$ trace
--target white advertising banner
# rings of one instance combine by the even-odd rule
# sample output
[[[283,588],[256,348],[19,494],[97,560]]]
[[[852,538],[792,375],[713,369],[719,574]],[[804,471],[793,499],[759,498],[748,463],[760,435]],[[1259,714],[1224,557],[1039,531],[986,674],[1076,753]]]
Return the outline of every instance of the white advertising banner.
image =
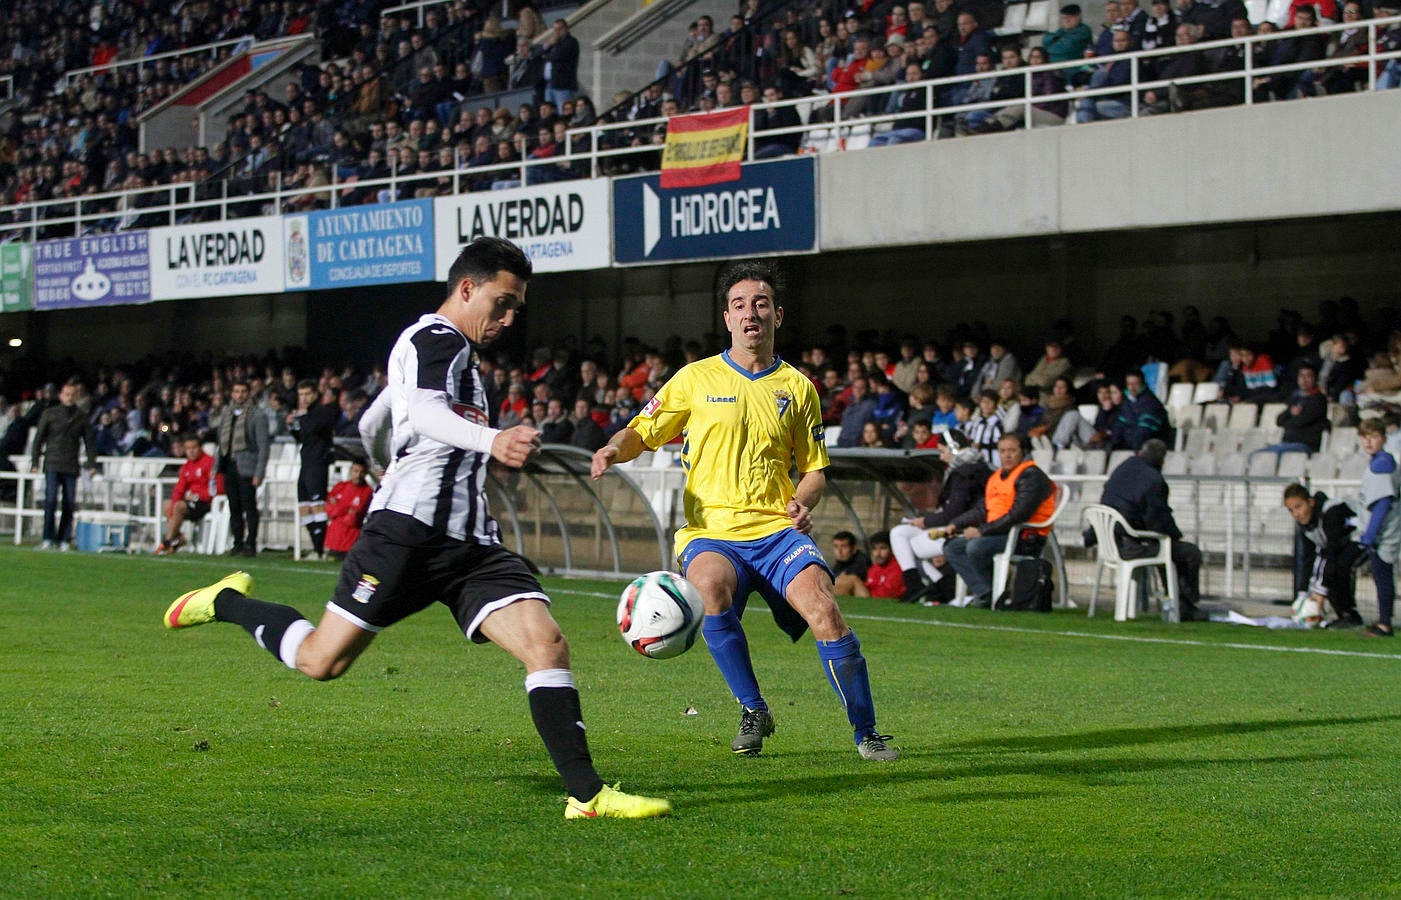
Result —
[[[609,213],[610,191],[608,179],[601,178],[435,198],[436,278],[443,281],[463,245],[481,236],[503,237],[519,245],[531,259],[536,273],[608,268],[610,264],[610,241],[612,225]]]
[[[284,248],[282,219],[278,217],[260,217],[150,229],[151,297],[160,300],[254,294],[281,294],[284,290]]]

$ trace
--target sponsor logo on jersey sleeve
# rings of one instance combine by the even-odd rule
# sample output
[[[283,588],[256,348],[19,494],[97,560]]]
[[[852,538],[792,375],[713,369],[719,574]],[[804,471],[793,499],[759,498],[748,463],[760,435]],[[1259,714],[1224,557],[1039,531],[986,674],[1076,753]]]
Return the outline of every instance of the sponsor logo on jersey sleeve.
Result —
[[[643,408],[639,415],[651,418],[660,407],[660,402],[658,397],[654,396]]]
[[[489,417],[486,412],[478,407],[459,402],[452,402],[451,406],[454,414],[458,415],[470,422],[485,426],[489,426]]]
[[[363,604],[368,603],[378,587],[380,583],[378,579],[371,575],[366,574],[362,576],[359,580],[356,587],[351,595],[352,599]]]

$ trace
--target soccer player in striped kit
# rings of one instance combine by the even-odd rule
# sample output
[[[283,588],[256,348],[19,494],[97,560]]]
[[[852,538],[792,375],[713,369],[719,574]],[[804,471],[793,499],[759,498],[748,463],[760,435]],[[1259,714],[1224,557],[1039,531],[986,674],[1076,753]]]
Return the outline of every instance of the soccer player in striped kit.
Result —
[[[646,818],[671,812],[669,801],[624,793],[604,784],[591,759],[564,637],[549,612],[549,599],[521,557],[501,546],[498,527],[487,511],[485,485],[490,458],[519,469],[540,448],[539,432],[526,425],[498,431],[489,425],[485,387],[478,369],[478,349],[492,343],[514,320],[524,301],[532,263],[517,246],[499,238],[480,238],[465,247],[448,272],[448,296],[435,313],[425,315],[402,332],[390,354],[386,392],[393,422],[390,463],[361,535],[344,562],[338,585],[317,627],[291,607],[251,598],[252,578],[242,571],[177,599],[166,612],[165,625],[177,629],[217,621],[238,623],[284,664],[320,681],[343,675],[381,630],[439,601],[450,608],[465,636],[477,643],[493,642],[523,662],[531,717],[570,793],[565,818]]]

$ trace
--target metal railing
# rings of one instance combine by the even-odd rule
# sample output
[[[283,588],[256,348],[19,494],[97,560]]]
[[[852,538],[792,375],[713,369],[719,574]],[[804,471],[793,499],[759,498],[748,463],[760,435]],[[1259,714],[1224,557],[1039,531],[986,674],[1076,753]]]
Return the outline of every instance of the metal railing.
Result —
[[[70,70],[64,73],[59,82],[60,90],[66,90],[76,78],[86,75],[103,75],[123,68],[147,65],[157,61],[207,53],[211,59],[218,59],[218,52],[221,48],[247,44],[254,47],[252,34],[235,38],[151,55],[119,60],[115,59],[103,64]]]
[[[1143,115],[1142,92],[1184,86],[1241,83],[1240,105],[1254,105],[1253,79],[1314,70],[1366,65],[1368,89],[1375,89],[1379,67],[1401,57],[1401,51],[1380,52],[1377,37],[1384,28],[1401,27],[1401,16],[1319,27],[1310,33],[1335,34],[1357,27],[1368,31],[1367,53],[1279,66],[1255,67],[1251,47],[1299,36],[1292,31],[1215,41],[1016,69],[1024,87],[1023,97],[941,106],[941,92],[984,79],[1008,77],[1005,71],[969,75],[783,100],[750,107],[749,154],[752,159],[756,141],[797,134],[810,143],[799,151],[828,152],[855,149],[842,139],[861,129],[873,134],[881,126],[923,116],[926,136],[935,134],[938,118],[974,111],[1021,107],[1024,121],[1030,123],[1032,106],[1063,101],[1071,106],[1065,124],[1075,123],[1075,101],[1125,95],[1130,117]],[[277,174],[270,189],[230,195],[229,181],[222,182],[218,198],[196,198],[196,185],[181,184],[0,207],[0,232],[8,231],[11,240],[26,234],[31,241],[43,227],[56,237],[55,226],[72,225],[78,229],[113,215],[108,209],[95,216],[82,208],[164,189],[172,200],[140,209],[142,213],[165,214],[171,223],[209,209],[217,210],[219,219],[261,214],[262,206],[281,211],[304,195],[330,192],[326,204],[335,209],[348,182],[333,165],[331,185],[286,188]],[[566,163],[578,171],[570,177],[600,177],[613,161],[627,160],[635,168],[655,170],[662,144],[631,145],[631,134],[651,135],[668,121],[666,116],[621,122],[601,122],[569,130],[563,154],[543,160],[527,159],[464,169],[465,160],[455,150],[454,169],[355,181],[357,187],[387,188],[397,200],[401,183],[450,176],[453,194],[464,192],[464,180],[505,172],[498,186],[528,183],[529,169]],[[1186,52],[1207,52],[1235,47],[1243,48],[1243,69],[1170,80],[1145,78],[1144,61]],[[1130,83],[1093,89],[1069,89],[1053,94],[1032,94],[1032,78],[1042,72],[1071,72],[1117,59],[1130,62]],[[862,97],[882,100],[911,89],[924,92],[923,109],[854,116],[844,112],[850,100]],[[756,132],[753,127],[755,112],[783,107],[830,111],[830,120]],[[245,205],[256,211],[229,210]]]

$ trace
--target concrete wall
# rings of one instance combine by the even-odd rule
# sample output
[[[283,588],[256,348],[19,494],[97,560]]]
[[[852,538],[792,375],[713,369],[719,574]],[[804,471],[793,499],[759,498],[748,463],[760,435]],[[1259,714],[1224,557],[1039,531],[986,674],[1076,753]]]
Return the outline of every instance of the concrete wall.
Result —
[[[620,90],[634,92],[654,80],[659,63],[663,60],[676,61],[686,38],[689,23],[702,15],[710,15],[721,31],[725,26],[731,7],[718,8],[707,0],[677,0],[645,6],[638,0],[611,0],[596,14],[601,26],[595,29],[588,18],[580,20],[587,30],[575,32],[582,45],[581,84],[589,87],[599,113],[611,106],[611,95]],[[648,31],[635,42],[622,47],[600,46],[598,39],[614,28],[634,18],[648,20]],[[594,3],[580,12],[588,12]]]
[[[1401,170],[1397,166],[1395,136],[1401,132],[1401,105],[1389,91],[1300,102],[1211,110],[1191,114],[1031,130],[822,156],[819,172],[822,203],[821,245],[826,249],[892,246],[1243,221],[1401,210]]]

